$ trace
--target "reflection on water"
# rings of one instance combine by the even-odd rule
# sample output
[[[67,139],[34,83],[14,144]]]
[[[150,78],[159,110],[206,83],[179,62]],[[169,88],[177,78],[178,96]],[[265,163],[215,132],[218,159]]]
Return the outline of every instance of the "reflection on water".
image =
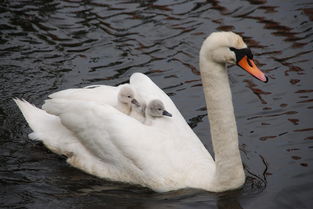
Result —
[[[0,119],[0,196],[0,205],[4,208],[187,208],[309,208],[312,204],[312,174],[313,126],[312,111],[313,107],[312,64],[312,35],[313,5],[311,1],[252,0],[246,1],[217,0],[211,1],[196,0],[192,1],[139,1],[134,0],[100,1],[65,0],[27,1],[2,1],[0,5],[0,71],[1,92]],[[209,150],[212,151],[208,126],[207,116],[198,69],[198,51],[204,38],[211,32],[216,30],[232,30],[242,35],[255,54],[257,65],[266,72],[270,79],[269,83],[265,85],[255,80],[235,66],[230,66],[229,72],[240,138],[240,147],[247,177],[246,183],[242,189],[220,194],[216,194],[190,189],[159,194],[143,188],[101,180],[83,173],[67,165],[64,158],[51,153],[39,142],[30,141],[27,136],[30,130],[10,98],[16,97],[23,98],[39,106],[49,93],[66,88],[97,84],[117,85],[127,81],[131,74],[138,71],[148,74],[175,102],[191,126]]]

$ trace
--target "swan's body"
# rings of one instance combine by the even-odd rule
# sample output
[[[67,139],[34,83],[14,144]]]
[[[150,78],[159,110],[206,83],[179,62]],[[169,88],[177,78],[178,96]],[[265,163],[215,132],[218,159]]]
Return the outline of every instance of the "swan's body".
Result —
[[[190,128],[170,98],[146,76],[140,73],[133,74],[130,79],[130,85],[147,102],[151,97],[160,99],[166,108],[173,116],[172,118],[162,117],[155,120],[148,126],[122,113],[110,105],[73,99],[52,98],[52,101],[45,107],[51,114],[45,112],[25,102],[16,99],[16,101],[33,131],[35,138],[43,141],[47,147],[58,153],[70,153],[68,162],[72,165],[97,176],[111,180],[127,182],[144,186],[160,192],[175,190],[187,187],[196,188],[217,192],[238,188],[244,183],[245,177],[238,146],[238,137],[227,73],[225,67],[225,63],[238,63],[237,54],[228,47],[233,47],[239,50],[246,47],[240,36],[230,32],[221,32],[210,35],[203,44],[200,53],[200,68],[210,123],[213,146],[215,157],[214,161],[199,139]],[[260,74],[254,75],[260,79],[267,80]],[[240,67],[246,64],[239,63]]]

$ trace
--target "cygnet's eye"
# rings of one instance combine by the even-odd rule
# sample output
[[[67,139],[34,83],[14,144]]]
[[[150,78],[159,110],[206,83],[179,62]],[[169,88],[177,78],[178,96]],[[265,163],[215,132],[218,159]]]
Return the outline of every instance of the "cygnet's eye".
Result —
[[[129,98],[133,98],[131,96],[127,96]]]
[[[157,109],[160,111],[163,109],[159,108]]]

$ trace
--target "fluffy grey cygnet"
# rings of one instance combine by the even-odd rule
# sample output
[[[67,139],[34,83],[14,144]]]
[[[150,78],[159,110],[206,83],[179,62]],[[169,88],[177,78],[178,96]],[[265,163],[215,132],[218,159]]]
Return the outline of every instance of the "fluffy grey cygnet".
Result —
[[[120,90],[118,94],[118,100],[117,109],[118,109],[122,112],[128,115],[130,115],[130,114],[132,110],[133,105],[131,104],[138,105],[139,105],[138,101],[135,98],[135,93],[133,89],[129,86],[123,86]]]
[[[156,117],[161,117],[165,116],[172,117],[172,114],[170,113],[166,110],[162,101],[158,99],[153,99],[155,100],[150,101],[147,107],[146,108],[146,118],[147,116]]]
[[[166,110],[162,101],[158,99],[154,99],[149,102],[147,106],[145,103],[146,102],[141,101],[135,104],[134,102],[132,105],[132,110],[130,114],[130,116],[147,125],[151,125],[153,120],[164,116],[172,117],[172,114],[170,113]]]

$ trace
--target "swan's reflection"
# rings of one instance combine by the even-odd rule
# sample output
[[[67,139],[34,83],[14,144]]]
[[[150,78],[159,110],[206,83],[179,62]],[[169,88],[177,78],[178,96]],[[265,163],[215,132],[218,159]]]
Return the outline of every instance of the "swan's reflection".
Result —
[[[79,199],[90,196],[97,197],[97,201],[83,204],[88,208],[98,208],[101,204],[110,203],[110,208],[132,208],[153,209],[166,208],[170,207],[175,209],[188,208],[191,206],[197,208],[209,208],[230,209],[242,209],[239,201],[243,191],[242,189],[223,193],[213,193],[201,190],[191,189],[185,189],[163,193],[156,193],[152,191],[138,187],[139,188],[127,185],[119,185],[118,188],[112,185],[110,186],[97,186],[90,189],[86,189],[80,190]]]
[[[241,191],[240,190],[236,190],[234,191],[222,193],[217,195],[217,205],[218,209],[243,209],[243,208],[240,204],[239,200],[241,193]]]

